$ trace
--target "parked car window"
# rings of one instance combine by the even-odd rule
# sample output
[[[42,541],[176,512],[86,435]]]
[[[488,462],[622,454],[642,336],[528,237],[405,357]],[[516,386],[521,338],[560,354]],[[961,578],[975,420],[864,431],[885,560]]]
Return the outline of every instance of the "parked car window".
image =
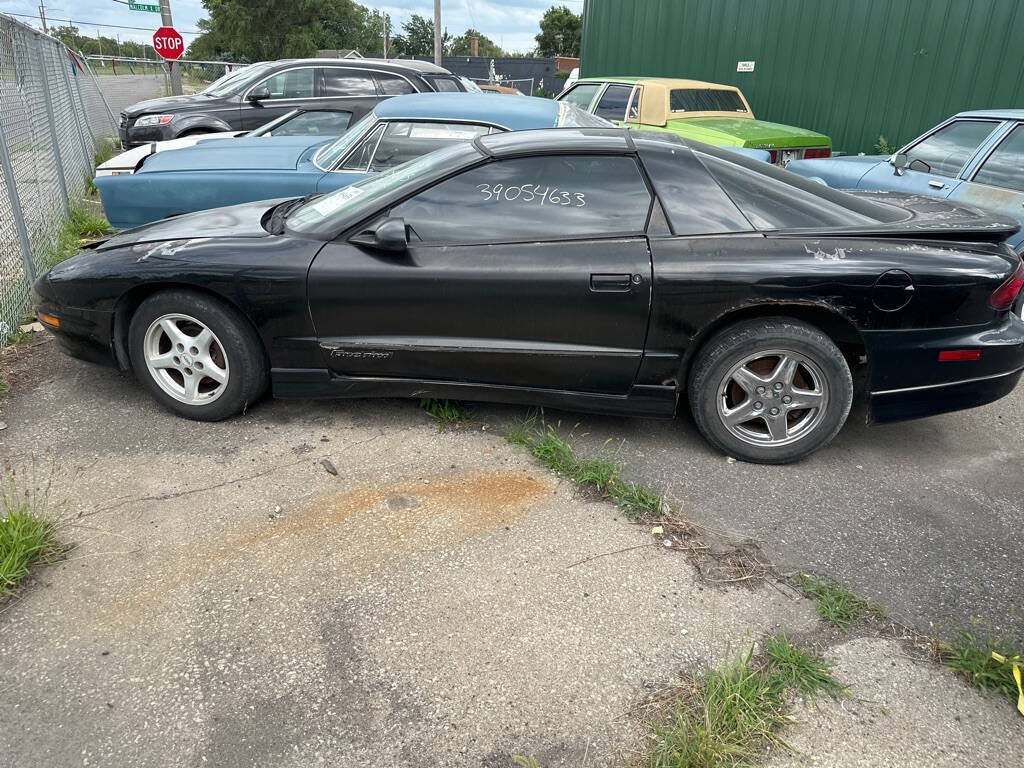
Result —
[[[633,90],[627,110],[627,120],[639,120],[640,106],[643,88],[641,87],[636,87]]]
[[[520,240],[549,240],[567,237],[584,237],[643,231],[652,200],[634,159],[629,157],[573,155],[517,158],[487,164],[470,170],[427,189],[392,209],[391,215],[402,217],[420,239],[426,242],[500,242]],[[453,210],[460,212],[456,218],[450,214]]]
[[[453,77],[442,76],[440,77],[430,77],[426,79],[433,85],[434,89],[439,92],[461,92],[460,83]]]
[[[310,98],[314,97],[314,68],[300,68],[281,72],[269,78],[263,83],[270,92],[269,100],[282,99]]]
[[[910,163],[916,160],[926,163],[932,174],[954,178],[981,144],[993,132],[998,122],[977,120],[956,120],[932,134],[907,151]]]
[[[674,89],[670,91],[670,110],[674,112],[704,111],[731,112],[745,113],[747,110],[737,91],[718,89],[693,89]]]
[[[568,91],[560,100],[577,106],[587,111],[595,94],[600,87],[601,84],[591,83],[576,86]]]
[[[343,165],[343,170],[355,170],[364,171],[368,170],[369,164],[378,143],[385,128],[385,124],[381,124],[369,133],[355,148],[345,161]]]
[[[215,81],[201,93],[218,98],[241,90],[248,85],[253,83],[264,76],[268,70],[274,66],[273,62],[261,64],[252,65],[228,74]]]
[[[345,133],[352,116],[352,112],[342,111],[310,111],[299,113],[290,119],[269,127],[264,126],[247,135],[251,137],[262,136],[339,136]]]
[[[416,93],[415,89],[408,80],[398,74],[377,72],[375,76],[382,95],[398,95]]]
[[[632,90],[632,86],[612,84],[608,86],[598,103],[594,112],[598,116],[611,120],[620,120],[624,119],[627,103]]]
[[[424,122],[389,122],[370,162],[369,171],[382,171],[456,142],[470,141],[477,136],[488,134],[489,126],[452,123]]]
[[[1024,193],[1024,125],[1018,125],[999,145],[992,153],[977,172],[973,180],[980,183]]]
[[[324,72],[324,96],[329,97],[360,96],[376,96],[376,87],[371,74],[347,68],[333,67],[325,67]]]

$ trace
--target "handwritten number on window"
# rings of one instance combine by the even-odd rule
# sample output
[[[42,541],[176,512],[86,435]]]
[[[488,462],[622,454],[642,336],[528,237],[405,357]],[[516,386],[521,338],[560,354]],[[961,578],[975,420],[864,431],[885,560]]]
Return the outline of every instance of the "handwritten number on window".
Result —
[[[547,186],[543,187],[537,184],[509,185],[498,184],[480,184],[476,187],[487,202],[513,202],[532,203],[536,202],[541,206],[545,205],[575,207],[586,207],[585,193],[561,191],[554,187]]]

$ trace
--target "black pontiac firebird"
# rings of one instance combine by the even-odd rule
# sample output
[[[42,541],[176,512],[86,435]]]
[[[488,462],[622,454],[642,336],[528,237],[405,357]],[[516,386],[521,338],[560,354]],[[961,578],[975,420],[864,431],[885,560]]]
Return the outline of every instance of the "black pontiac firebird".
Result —
[[[71,353],[132,369],[159,402],[185,418],[223,420],[258,399],[269,385],[279,397],[435,397],[524,402],[611,413],[671,417],[684,394],[703,435],[724,452],[753,462],[796,461],[828,442],[844,424],[854,395],[852,369],[862,372],[871,421],[904,419],[984,404],[1011,392],[1024,368],[1024,321],[1012,311],[1024,281],[1022,260],[1002,242],[1018,225],[935,199],[842,193],[722,150],[670,137],[608,129],[565,129],[498,134],[455,145],[319,198],[270,201],[218,209],[166,220],[119,234],[54,268],[34,285],[37,314]]]

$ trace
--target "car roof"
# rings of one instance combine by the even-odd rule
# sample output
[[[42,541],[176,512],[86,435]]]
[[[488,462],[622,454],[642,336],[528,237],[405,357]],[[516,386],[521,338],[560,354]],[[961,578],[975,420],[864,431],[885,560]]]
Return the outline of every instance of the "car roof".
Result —
[[[631,84],[650,82],[660,84],[669,89],[674,88],[680,89],[693,88],[721,88],[734,89],[735,86],[724,84],[698,80],[678,78],[646,77],[624,76],[626,77],[606,77],[584,78],[579,79],[576,83],[602,83],[607,82]]]
[[[410,70],[423,74],[436,74],[451,75],[450,71],[431,62],[409,59],[362,58],[358,59],[324,58],[295,58],[260,62],[256,64],[315,64],[361,68],[387,67]]]
[[[1005,119],[1012,120],[1024,120],[1024,109],[991,109],[989,110],[974,110],[957,113],[954,117],[984,117]]]
[[[526,130],[510,133],[501,133],[480,137],[473,143],[486,153],[495,157],[504,157],[525,154],[553,152],[628,152],[633,145],[629,130],[621,128],[552,128],[550,129]]]
[[[382,101],[374,109],[374,113],[380,118],[394,119],[405,118],[466,120],[498,125],[514,131],[556,126],[560,110],[560,102],[534,97],[524,97],[512,99],[505,95],[489,93],[422,93],[397,96]]]

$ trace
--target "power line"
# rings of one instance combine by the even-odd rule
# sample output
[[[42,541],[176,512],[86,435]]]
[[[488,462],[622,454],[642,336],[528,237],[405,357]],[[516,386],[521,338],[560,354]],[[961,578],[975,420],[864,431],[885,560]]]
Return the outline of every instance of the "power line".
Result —
[[[92,27],[112,28],[154,32],[155,30],[150,27],[141,27],[121,25],[107,24],[89,21],[56,18],[52,17],[47,17],[48,22],[65,22],[71,24]],[[38,15],[34,14],[28,14],[4,12],[4,15],[16,16],[33,19],[39,19]],[[182,34],[199,35],[204,33],[200,31],[177,30]]]

